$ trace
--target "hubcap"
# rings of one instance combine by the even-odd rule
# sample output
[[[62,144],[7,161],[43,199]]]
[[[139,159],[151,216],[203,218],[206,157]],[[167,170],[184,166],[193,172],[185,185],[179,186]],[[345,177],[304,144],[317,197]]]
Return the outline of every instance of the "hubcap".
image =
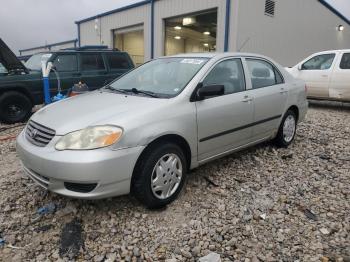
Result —
[[[19,105],[13,104],[9,104],[7,107],[8,116],[9,114],[11,117],[15,117],[21,114],[22,113],[22,109]]]
[[[289,115],[285,120],[283,127],[283,135],[284,139],[287,143],[291,142],[294,136],[296,128],[296,124],[295,119],[292,115]]]
[[[175,154],[166,154],[158,160],[154,168],[152,173],[151,184],[152,191],[155,197],[159,199],[164,199],[168,198],[174,194],[179,186],[181,182],[183,169],[181,161],[179,157]]]

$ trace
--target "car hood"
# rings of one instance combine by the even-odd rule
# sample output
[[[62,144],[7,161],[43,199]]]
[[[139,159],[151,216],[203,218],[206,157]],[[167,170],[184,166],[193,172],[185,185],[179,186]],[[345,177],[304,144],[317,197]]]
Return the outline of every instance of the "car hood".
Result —
[[[12,71],[23,71],[27,72],[28,70],[10,49],[0,37],[0,62],[9,72]]]
[[[139,96],[125,95],[117,93],[113,93],[108,91],[95,91],[90,93],[81,95],[66,99],[60,101],[44,107],[32,116],[31,120],[55,130],[57,135],[64,135],[70,132],[82,129],[89,126],[106,124],[121,125],[125,121],[142,113],[143,114],[149,110],[153,110],[162,104],[166,102],[167,99],[162,99]]]

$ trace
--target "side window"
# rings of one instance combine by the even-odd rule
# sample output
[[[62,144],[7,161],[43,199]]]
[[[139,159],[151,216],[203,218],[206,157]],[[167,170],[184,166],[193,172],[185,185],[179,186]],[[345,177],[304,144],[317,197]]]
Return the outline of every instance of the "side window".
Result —
[[[230,94],[240,92],[245,90],[245,81],[243,68],[242,64],[241,59],[229,59],[231,60],[226,60],[217,64],[212,70],[206,77],[203,82],[203,86],[212,85],[224,85],[225,94]]]
[[[247,63],[250,73],[252,84],[252,88],[255,89],[264,87],[271,86],[283,83],[283,79],[280,73],[274,66],[267,62],[263,60],[253,59],[246,59]]]
[[[335,54],[322,54],[324,55],[319,55],[312,58],[307,61],[302,65],[301,69],[304,70],[326,70],[330,68],[332,64],[335,57]]]
[[[342,57],[342,59],[340,63],[340,68],[343,69],[350,69],[350,53],[344,53]]]
[[[77,71],[78,69],[77,60],[77,56],[72,54],[73,55],[68,55],[68,54],[66,55],[59,55],[54,59],[53,64],[58,72],[64,72]]]
[[[106,53],[107,60],[109,65],[110,69],[129,69],[131,66],[129,61],[125,55],[124,54],[110,53]]]
[[[101,54],[92,54],[82,53],[81,56],[81,70],[85,71],[98,70],[104,70],[105,68],[105,66]]]
[[[5,67],[0,63],[0,74],[8,73],[7,72],[7,71]]]

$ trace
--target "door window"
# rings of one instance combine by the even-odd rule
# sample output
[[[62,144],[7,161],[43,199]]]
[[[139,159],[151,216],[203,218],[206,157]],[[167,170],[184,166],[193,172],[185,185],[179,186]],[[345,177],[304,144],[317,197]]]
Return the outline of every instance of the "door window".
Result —
[[[330,68],[332,64],[335,57],[335,54],[324,54],[322,55],[318,55],[310,59],[302,65],[301,69],[304,70],[326,70]]]
[[[255,89],[264,87],[271,86],[283,83],[283,79],[280,73],[274,66],[267,62],[263,60],[255,59],[246,59],[247,63],[250,73],[252,84],[252,88]]]
[[[344,53],[342,57],[342,59],[340,63],[340,68],[343,69],[350,69],[350,53]]]
[[[83,71],[100,70],[105,70],[105,66],[101,54],[81,54],[81,68]]]
[[[76,71],[78,70],[77,61],[77,56],[72,54],[73,55],[59,55],[54,59],[53,64],[58,72],[65,72]]]
[[[129,60],[127,58],[124,54],[111,53],[107,53],[106,55],[107,59],[110,69],[128,69],[131,67],[130,64]]]
[[[230,94],[240,92],[245,90],[245,81],[243,68],[242,64],[241,59],[229,59],[231,60],[226,60],[217,64],[212,70],[206,77],[203,82],[203,86],[214,85],[224,85],[225,94]]]

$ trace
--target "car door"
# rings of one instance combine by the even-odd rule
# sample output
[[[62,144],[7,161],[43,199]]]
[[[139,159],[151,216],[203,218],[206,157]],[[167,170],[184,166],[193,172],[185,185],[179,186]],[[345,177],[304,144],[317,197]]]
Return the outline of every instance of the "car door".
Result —
[[[254,104],[254,118],[252,130],[253,136],[253,140],[263,139],[269,137],[278,127],[281,118],[284,112],[286,103],[288,96],[288,88],[285,86],[283,78],[281,74],[276,67],[267,61],[259,58],[246,58],[245,60],[250,76],[252,87],[252,93]]]
[[[308,95],[309,97],[322,98],[329,98],[329,86],[335,58],[336,54],[334,53],[327,53],[323,54],[317,55],[302,63],[299,67],[298,77],[302,79],[306,82]]]
[[[330,98],[331,98],[350,101],[350,52],[346,53],[342,53],[339,57],[338,61],[335,66],[331,78],[329,90],[329,94]]]
[[[231,58],[219,62],[215,65],[202,81],[203,86],[210,85],[224,85],[225,90],[225,94],[221,96],[212,97],[196,102],[198,133],[198,161],[204,161],[229,151],[250,142],[252,130],[249,125],[253,119],[253,104],[246,87],[244,72],[241,59],[239,58]]]
[[[109,69],[107,78],[105,84],[106,84],[114,80],[127,72],[132,68],[134,67],[131,60],[124,52],[109,52],[104,54],[104,56]]]
[[[59,85],[64,94],[69,90],[72,86],[80,81],[80,75],[78,69],[78,61],[77,54],[57,54],[52,61],[54,67],[49,76],[50,82],[50,90],[51,96],[56,95],[58,91]]]
[[[87,52],[83,53],[80,53],[80,61],[81,81],[86,84],[87,84],[90,90],[94,90],[100,88],[105,85],[105,83],[108,78],[108,72],[102,56],[102,53],[96,52],[97,53],[91,52]]]

